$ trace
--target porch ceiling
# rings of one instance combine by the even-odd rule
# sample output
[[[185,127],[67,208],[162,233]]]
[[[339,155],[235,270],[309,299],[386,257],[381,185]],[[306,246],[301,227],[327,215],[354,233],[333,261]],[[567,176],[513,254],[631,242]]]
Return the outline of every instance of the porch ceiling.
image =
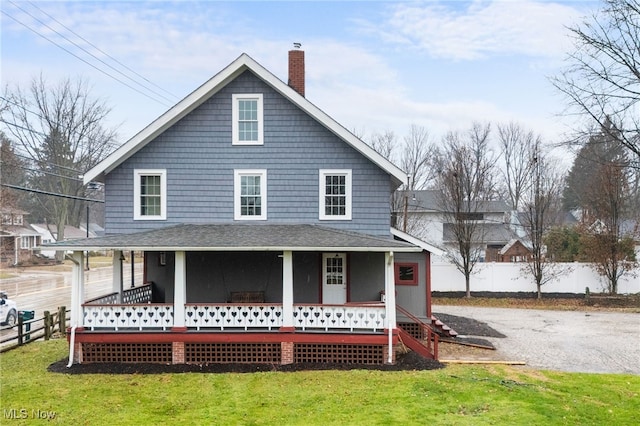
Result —
[[[392,239],[336,229],[317,225],[299,224],[288,225],[282,224],[184,224],[129,234],[121,234],[95,238],[72,240],[42,245],[46,248],[81,251],[96,250],[174,251],[319,251],[418,252],[423,249],[412,244]]]

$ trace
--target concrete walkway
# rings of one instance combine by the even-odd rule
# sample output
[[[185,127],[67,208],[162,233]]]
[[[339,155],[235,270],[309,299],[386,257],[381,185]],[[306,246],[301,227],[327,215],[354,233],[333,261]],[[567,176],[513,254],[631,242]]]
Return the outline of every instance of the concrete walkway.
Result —
[[[500,359],[512,361],[525,361],[526,365],[533,368],[573,372],[598,373],[621,373],[640,374],[640,314],[592,311],[558,311],[450,306],[434,306],[432,311],[476,319],[485,323],[507,336],[506,338],[485,338],[494,344]]]

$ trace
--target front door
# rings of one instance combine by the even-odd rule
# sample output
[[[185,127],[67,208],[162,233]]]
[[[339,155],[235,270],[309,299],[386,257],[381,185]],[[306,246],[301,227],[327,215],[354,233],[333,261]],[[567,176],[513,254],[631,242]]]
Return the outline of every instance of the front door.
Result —
[[[323,273],[322,304],[344,304],[347,300],[347,276],[346,253],[325,253],[323,256]]]

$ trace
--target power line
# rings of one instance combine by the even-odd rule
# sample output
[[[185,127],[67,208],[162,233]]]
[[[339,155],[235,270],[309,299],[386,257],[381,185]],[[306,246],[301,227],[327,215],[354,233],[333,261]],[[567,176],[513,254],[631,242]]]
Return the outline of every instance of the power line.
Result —
[[[46,195],[77,200],[91,202],[100,203],[104,203],[104,200],[100,200],[83,197],[80,197],[71,195],[61,194],[45,191],[34,189],[27,188],[9,184],[2,183],[0,186],[2,186],[18,190]]]
[[[170,102],[172,101],[163,95],[138,82],[132,78],[101,59],[77,43],[36,17],[28,11],[24,9],[11,0],[9,0],[9,4],[10,3],[23,12],[61,37],[101,63],[138,85],[160,97]],[[86,42],[88,41],[82,39]]]
[[[58,177],[75,181],[79,182],[83,182],[83,180],[76,177],[68,176],[52,172],[39,169],[36,169],[23,166],[17,166],[22,169],[33,172],[40,173],[56,177]],[[2,161],[0,161],[1,165]]]
[[[83,172],[77,169],[71,168],[67,166],[64,166],[49,162],[41,160],[37,160],[25,155],[14,152],[14,155],[37,163],[55,167],[58,168],[67,170],[78,174],[82,174]]]
[[[17,107],[45,121],[49,124],[50,122],[49,118],[44,116],[37,112],[31,110],[20,104],[15,101],[8,99],[3,96],[0,96],[0,100],[4,101]],[[37,134],[46,138],[46,137],[50,136],[42,132],[35,130],[31,128],[25,128],[25,127],[15,123],[10,123],[0,117],[0,122],[1,122],[28,132]],[[52,123],[61,127],[66,130],[70,130],[71,132],[83,138],[87,138],[87,136],[74,129],[73,128],[69,129],[68,126],[64,126],[57,122]]]
[[[40,8],[35,4],[29,0],[30,5],[35,8],[74,35],[97,50],[99,52],[106,56],[127,70],[131,72],[145,81],[176,99],[179,99],[179,97],[160,86],[156,84],[121,62],[104,51],[97,46],[86,39],[71,29],[66,26],[61,22],[57,20],[57,19]],[[168,100],[170,99],[164,98]]]
[[[37,131],[33,129],[30,129],[15,123],[9,122],[5,120],[0,118],[0,122],[1,122],[10,126],[15,127],[22,130],[40,135],[40,136],[47,137],[47,135],[41,132]]]
[[[103,70],[77,55],[44,35],[33,29],[31,27],[12,16],[2,9],[1,11],[4,15],[26,28],[32,32],[63,50],[86,64],[107,76],[115,80],[125,86],[150,99],[163,105],[167,107],[172,106],[147,94],[134,87]]]

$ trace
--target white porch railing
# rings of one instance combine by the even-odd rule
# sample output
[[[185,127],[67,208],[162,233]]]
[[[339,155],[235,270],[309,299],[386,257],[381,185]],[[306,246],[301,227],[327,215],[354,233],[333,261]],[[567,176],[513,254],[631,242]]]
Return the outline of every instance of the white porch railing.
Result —
[[[207,304],[203,305],[197,304],[187,304],[185,307],[185,322],[187,327],[195,327],[198,331],[202,328],[223,330],[226,328],[241,328],[245,330],[254,329],[264,329],[271,330],[282,326],[282,305],[276,304],[228,305],[230,304],[215,305]]]
[[[294,305],[294,326],[303,330],[322,330],[326,331],[337,330],[348,330],[352,332],[356,330],[377,332],[382,330],[386,327],[385,317],[386,317],[384,304],[377,304],[373,305]]]
[[[247,331],[276,330],[283,326],[283,309],[281,304],[185,304],[185,324],[187,328],[206,331],[242,330]],[[293,308],[294,328],[305,331],[347,331],[382,332],[386,326],[385,304],[374,304],[344,305],[325,305],[295,304]],[[83,326],[91,330],[166,330],[174,326],[174,308],[172,304],[121,304],[97,305],[93,304],[83,304]]]
[[[114,305],[89,305],[85,304],[83,307],[83,326],[92,330],[99,329],[109,329],[113,330],[130,329],[146,330],[159,329],[165,330],[173,326],[174,308],[172,304],[146,304]]]

